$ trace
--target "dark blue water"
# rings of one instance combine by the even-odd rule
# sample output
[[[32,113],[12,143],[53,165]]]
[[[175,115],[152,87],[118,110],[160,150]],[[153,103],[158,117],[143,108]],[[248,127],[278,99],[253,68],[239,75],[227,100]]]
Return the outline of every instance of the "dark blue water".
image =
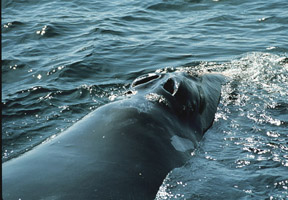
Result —
[[[158,199],[283,199],[288,198],[288,99],[288,4],[286,0],[265,1],[187,0],[138,1],[134,0],[90,1],[68,1],[2,0],[2,37],[2,162],[29,150],[36,145],[57,134],[96,108],[121,96],[135,78],[146,73],[165,69],[221,72],[231,78],[223,88],[221,100],[214,125],[206,134],[186,165],[171,172],[165,180],[158,193]]]

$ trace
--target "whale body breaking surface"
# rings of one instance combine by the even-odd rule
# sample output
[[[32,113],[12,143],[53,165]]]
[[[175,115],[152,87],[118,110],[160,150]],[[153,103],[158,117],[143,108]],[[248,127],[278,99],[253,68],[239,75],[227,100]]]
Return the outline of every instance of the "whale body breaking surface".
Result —
[[[221,86],[226,78],[221,75],[213,74],[204,74],[200,75],[183,72],[174,72],[172,73],[154,73],[137,78],[132,84],[124,99],[110,103],[100,107],[54,138],[17,157],[2,164],[2,172],[3,196],[4,200],[15,199],[139,199],[154,199],[159,188],[166,175],[174,168],[182,166],[189,158],[206,131],[213,123],[221,92]]]

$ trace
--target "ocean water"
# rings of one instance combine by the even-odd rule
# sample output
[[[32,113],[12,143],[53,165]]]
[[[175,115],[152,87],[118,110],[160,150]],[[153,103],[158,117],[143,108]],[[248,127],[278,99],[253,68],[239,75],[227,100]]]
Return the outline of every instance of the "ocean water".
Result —
[[[39,1],[3,0],[1,28],[2,42],[2,163],[27,151],[46,140],[58,134],[96,108],[115,100],[124,93],[135,78],[146,73],[162,70],[181,70],[224,73],[229,79],[228,83],[222,87],[222,97],[215,118],[215,124],[209,129],[185,166],[173,170],[167,175],[155,199],[288,199],[288,27],[288,4],[286,0],[265,1],[207,0],[157,0],[139,1],[135,0],[87,1],[45,0]]]

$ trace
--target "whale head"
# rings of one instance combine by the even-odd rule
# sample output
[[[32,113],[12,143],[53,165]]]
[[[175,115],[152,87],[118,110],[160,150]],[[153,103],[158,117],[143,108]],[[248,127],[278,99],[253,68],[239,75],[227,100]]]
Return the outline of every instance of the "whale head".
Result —
[[[182,72],[173,72],[171,73],[153,73],[142,76],[134,80],[131,86],[131,90],[135,91],[142,96],[160,106],[164,107],[171,113],[178,116],[178,119],[191,125],[199,132],[203,133],[212,125],[219,101],[221,93],[221,86],[225,81],[225,76],[218,74],[201,74]]]

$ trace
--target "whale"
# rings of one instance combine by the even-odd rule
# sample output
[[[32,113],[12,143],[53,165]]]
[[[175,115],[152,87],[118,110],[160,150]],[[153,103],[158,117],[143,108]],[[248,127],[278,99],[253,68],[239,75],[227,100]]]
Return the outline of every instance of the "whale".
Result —
[[[15,199],[44,200],[115,199],[119,200],[140,199],[154,199],[164,179],[172,169],[183,166],[189,159],[206,131],[212,126],[221,94],[221,86],[225,81],[225,77],[219,74],[206,74],[182,72],[151,73],[136,78],[121,99],[111,102],[96,109],[56,136],[47,140],[26,153],[2,163],[2,198],[6,200]]]

